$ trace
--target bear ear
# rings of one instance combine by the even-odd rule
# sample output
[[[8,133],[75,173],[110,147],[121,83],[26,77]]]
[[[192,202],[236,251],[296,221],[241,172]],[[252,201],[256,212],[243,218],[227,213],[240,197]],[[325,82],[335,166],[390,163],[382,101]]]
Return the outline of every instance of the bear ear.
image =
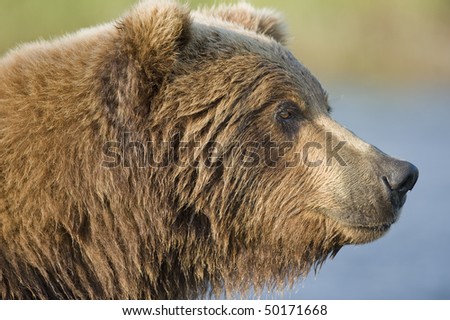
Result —
[[[125,50],[128,56],[133,58],[147,71],[152,73],[156,72],[163,75],[171,71],[177,55],[183,48],[189,40],[190,36],[191,22],[190,12],[187,6],[179,4],[174,1],[164,1],[149,0],[140,2],[116,25],[120,32],[120,37],[122,50]]]
[[[219,5],[217,8],[202,10],[204,14],[219,18],[219,19],[236,24],[248,30],[271,37],[278,42],[285,45],[287,38],[287,29],[281,15],[277,12],[267,9],[256,9],[249,4],[244,2],[231,5]]]

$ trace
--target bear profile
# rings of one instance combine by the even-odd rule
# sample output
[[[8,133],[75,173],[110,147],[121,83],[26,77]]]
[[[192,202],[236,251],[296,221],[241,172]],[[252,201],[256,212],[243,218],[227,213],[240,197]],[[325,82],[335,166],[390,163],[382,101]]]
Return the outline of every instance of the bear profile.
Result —
[[[143,1],[115,22],[83,30],[56,40],[27,44],[13,50],[0,60],[0,298],[5,299],[183,299],[235,293],[267,287],[281,289],[337,253],[343,245],[369,242],[381,237],[398,218],[400,210],[418,177],[418,170],[412,164],[389,157],[332,120],[326,94],[317,80],[286,48],[286,32],[282,17],[269,10],[258,10],[244,3],[192,11],[185,5],[170,1]]]

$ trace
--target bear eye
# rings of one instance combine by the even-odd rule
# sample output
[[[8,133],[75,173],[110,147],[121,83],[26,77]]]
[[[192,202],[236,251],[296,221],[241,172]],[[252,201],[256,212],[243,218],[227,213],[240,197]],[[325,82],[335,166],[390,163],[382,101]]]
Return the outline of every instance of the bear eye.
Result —
[[[286,120],[290,118],[292,117],[290,116],[292,116],[290,111],[286,110],[283,110],[279,112],[278,115],[281,119]]]
[[[275,115],[276,120],[283,132],[291,138],[295,136],[298,132],[300,125],[301,116],[301,112],[299,106],[295,103],[291,101],[284,101],[278,105]]]
[[[276,119],[281,122],[283,122],[291,120],[298,120],[300,116],[300,109],[297,104],[291,101],[287,101],[280,103],[276,111]]]

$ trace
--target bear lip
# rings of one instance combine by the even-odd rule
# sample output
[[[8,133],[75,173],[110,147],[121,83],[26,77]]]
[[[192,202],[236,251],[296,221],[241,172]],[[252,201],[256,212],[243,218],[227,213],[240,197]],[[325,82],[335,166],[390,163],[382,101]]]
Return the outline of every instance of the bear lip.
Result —
[[[386,232],[397,220],[399,214],[395,214],[395,216],[391,221],[387,221],[378,223],[370,223],[366,224],[360,223],[351,223],[343,221],[338,221],[341,225],[347,228],[372,233]]]
[[[377,225],[346,225],[346,226],[357,229],[369,232],[386,232],[390,228],[393,223],[394,222],[390,223],[385,223]]]
[[[364,232],[371,233],[385,233],[393,224],[397,222],[401,214],[401,207],[392,207],[388,209],[390,213],[389,215],[390,217],[386,219],[382,219],[381,221],[370,221],[365,222],[361,221],[349,221],[345,219],[331,216],[328,213],[327,216],[336,222],[343,227]]]
[[[345,237],[342,244],[345,245],[351,244],[355,245],[369,243],[378,239],[385,235],[395,221],[373,224],[366,224],[348,223],[341,221],[337,223],[341,226],[341,231],[343,236]]]

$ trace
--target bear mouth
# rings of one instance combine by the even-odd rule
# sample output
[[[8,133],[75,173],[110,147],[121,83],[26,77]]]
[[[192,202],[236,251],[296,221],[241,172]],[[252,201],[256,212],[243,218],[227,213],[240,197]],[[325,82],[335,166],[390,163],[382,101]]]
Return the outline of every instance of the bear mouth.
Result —
[[[342,236],[341,241],[342,239],[341,245],[354,245],[365,244],[376,240],[384,236],[388,232],[390,228],[398,219],[398,211],[394,210],[393,214],[380,221],[349,221],[338,216],[340,214],[332,214],[321,212],[331,223],[336,232]]]
[[[348,225],[348,227],[349,227],[366,232],[375,233],[379,232],[383,232],[383,233],[389,230],[389,229],[393,223],[382,223],[384,224],[374,225]]]
[[[380,238],[386,234],[392,225],[396,221],[392,221],[394,222],[367,225],[361,224],[355,224],[341,223],[342,228],[341,230],[347,239],[347,244],[363,244],[371,242],[376,240]]]
[[[384,232],[388,231],[391,226],[399,219],[401,212],[401,208],[396,208],[392,207],[388,209],[389,214],[384,214],[387,216],[383,219],[379,219],[382,221],[356,221],[352,221],[345,216],[343,217],[338,214],[332,215],[326,214],[327,217],[332,219],[340,225],[345,228],[351,229],[358,230],[362,232],[373,233]]]
[[[401,210],[391,207],[382,211],[385,213],[383,219],[376,221],[374,217],[372,221],[359,221],[356,219],[345,219],[350,215],[346,214],[340,214],[339,212],[327,213],[322,212],[325,216],[336,224],[337,229],[344,237],[344,244],[362,244],[374,241],[382,237],[389,231],[391,227],[399,218]],[[375,212],[374,216],[381,216],[380,211]],[[388,209],[388,214],[384,211]]]

